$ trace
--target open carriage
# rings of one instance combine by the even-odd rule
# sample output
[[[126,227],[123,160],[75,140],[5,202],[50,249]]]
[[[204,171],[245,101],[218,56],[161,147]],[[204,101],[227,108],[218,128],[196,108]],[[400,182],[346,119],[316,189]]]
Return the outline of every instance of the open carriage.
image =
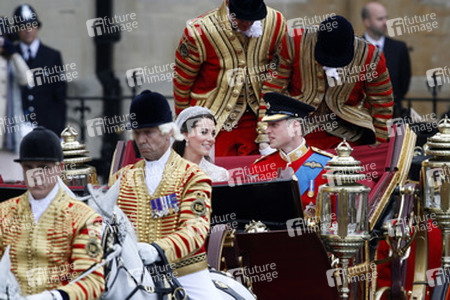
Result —
[[[342,270],[337,257],[331,256],[320,237],[317,225],[306,221],[301,203],[297,181],[289,178],[268,182],[257,182],[247,176],[250,164],[259,156],[247,157],[217,157],[215,163],[228,169],[231,175],[230,182],[214,184],[212,225],[208,247],[208,264],[216,270],[226,271],[251,289],[259,299],[338,299],[345,281],[349,282],[349,299],[403,299],[414,295],[415,299],[425,299],[430,292],[426,270],[440,267],[440,230],[426,218],[421,203],[419,182],[408,179],[416,142],[416,134],[406,125],[394,125],[389,143],[355,147],[351,155],[360,162],[366,179],[359,182],[371,188],[368,198],[368,220],[370,237],[364,241],[350,261],[350,269],[339,274],[334,270]],[[133,146],[130,142],[117,147],[115,168],[137,161]],[[299,219],[303,224],[296,229],[289,228],[289,222]],[[430,251],[433,255],[428,263],[428,234],[433,236]],[[347,278],[342,273],[350,274]],[[333,149],[328,151],[336,153]]]
[[[300,200],[297,180],[290,178],[269,182],[258,182],[234,176],[228,183],[220,183],[213,186],[213,204],[212,227],[208,242],[208,264],[218,272],[226,271],[253,291],[258,299],[337,299],[341,298],[360,299],[428,299],[434,289],[433,299],[446,299],[447,288],[445,278],[435,277],[440,270],[440,232],[433,217],[425,213],[422,193],[425,179],[424,175],[421,183],[407,179],[413,157],[416,135],[405,125],[392,128],[390,143],[355,147],[351,155],[362,164],[366,179],[360,182],[369,187],[367,218],[370,237],[361,240],[358,246],[348,244],[346,249],[352,248],[349,265],[342,265],[343,259],[331,255],[329,244],[314,220],[306,217]],[[138,160],[131,142],[118,146],[114,159],[113,170]],[[231,170],[246,169],[256,157],[236,158],[217,158],[215,163]],[[2,186],[2,197],[8,198],[23,191],[22,187]],[[299,221],[302,226],[290,227],[293,221]]]

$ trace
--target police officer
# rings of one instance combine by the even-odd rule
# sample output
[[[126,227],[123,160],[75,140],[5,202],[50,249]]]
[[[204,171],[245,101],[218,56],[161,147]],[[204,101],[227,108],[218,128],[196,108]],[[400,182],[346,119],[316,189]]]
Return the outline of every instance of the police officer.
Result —
[[[30,78],[29,87],[24,87],[22,93],[22,102],[25,115],[35,113],[36,120],[29,120],[32,122],[36,121],[38,125],[44,126],[59,135],[65,127],[66,117],[66,82],[64,73],[70,71],[64,68],[60,52],[43,44],[38,37],[38,31],[42,24],[38,18],[35,10],[28,4],[23,4],[16,8],[13,16],[18,23],[15,25],[27,24],[30,26],[18,26],[23,29],[18,32],[18,36],[20,41],[18,49],[30,68],[34,78]]]

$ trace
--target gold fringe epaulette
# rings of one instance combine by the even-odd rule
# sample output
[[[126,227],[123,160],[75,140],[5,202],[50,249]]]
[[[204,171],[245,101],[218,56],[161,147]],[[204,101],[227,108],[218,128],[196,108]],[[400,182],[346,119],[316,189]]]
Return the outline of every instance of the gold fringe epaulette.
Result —
[[[336,156],[330,153],[320,149],[316,147],[311,146],[312,151],[313,151],[322,155],[327,156],[332,158]]]
[[[277,151],[276,151],[272,153],[265,155],[262,156],[254,161],[253,164],[255,164],[275,154],[278,154],[279,150]]]

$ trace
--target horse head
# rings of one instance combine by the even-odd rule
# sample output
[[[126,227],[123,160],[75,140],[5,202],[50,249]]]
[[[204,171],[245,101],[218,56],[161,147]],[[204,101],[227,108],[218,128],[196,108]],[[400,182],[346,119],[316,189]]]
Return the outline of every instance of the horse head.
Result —
[[[120,245],[122,250],[117,258],[108,263],[105,267],[105,278],[108,278],[106,284],[106,290],[102,295],[101,299],[130,299],[156,299],[156,294],[151,293],[154,286],[151,276],[143,264],[138,252],[136,235],[132,224],[124,213],[116,204],[120,190],[121,175],[117,181],[105,193],[105,188],[95,189],[89,184],[87,188],[90,195],[87,198],[87,204],[103,217],[103,231],[102,242],[104,251],[106,255],[114,251],[114,245]]]

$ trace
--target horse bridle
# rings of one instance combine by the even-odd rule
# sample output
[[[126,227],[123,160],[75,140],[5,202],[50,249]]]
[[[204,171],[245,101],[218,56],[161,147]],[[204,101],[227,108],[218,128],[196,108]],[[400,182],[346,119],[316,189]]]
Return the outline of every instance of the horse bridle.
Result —
[[[165,274],[174,284],[167,288],[166,287],[148,286],[137,283],[139,282],[143,282],[145,273],[145,268],[149,268],[151,266],[143,266],[140,281],[137,280],[124,264],[121,256],[119,256],[114,259],[117,265],[117,276],[121,268],[129,276],[132,278],[136,286],[125,300],[131,299],[139,290],[143,290],[149,293],[156,293],[159,299],[163,299],[163,295],[172,294],[173,300],[189,300],[189,298],[184,290],[174,276],[171,270]],[[106,224],[105,230],[102,237],[102,246],[104,251],[104,255],[106,256],[113,251],[113,246],[117,244],[121,245],[119,234],[119,225],[115,214],[114,214],[111,222]],[[112,261],[105,265],[105,281],[109,280],[111,269],[111,264],[114,262]],[[164,264],[168,265],[168,263],[162,249],[156,247]],[[110,285],[113,286],[118,277],[116,276]],[[108,286],[106,286],[105,291],[108,291]]]

